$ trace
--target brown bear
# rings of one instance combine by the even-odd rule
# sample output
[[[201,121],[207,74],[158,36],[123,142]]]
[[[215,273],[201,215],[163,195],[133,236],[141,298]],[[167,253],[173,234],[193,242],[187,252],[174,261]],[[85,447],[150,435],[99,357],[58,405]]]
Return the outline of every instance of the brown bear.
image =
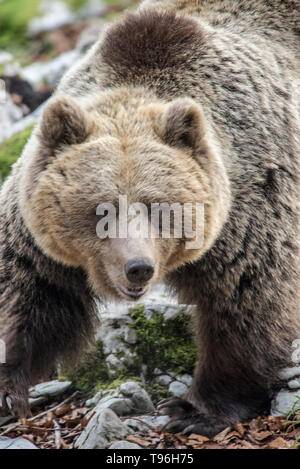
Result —
[[[79,354],[82,346],[92,337],[97,318],[96,299],[138,300],[154,283],[163,281],[178,294],[182,302],[199,305],[194,320],[199,353],[193,384],[185,399],[173,398],[160,403],[159,410],[172,416],[167,429],[211,435],[237,421],[245,421],[268,409],[271,396],[278,383],[278,370],[291,363],[292,341],[300,334],[298,227],[297,199],[299,192],[299,121],[296,79],[299,71],[298,0],[259,0],[168,0],[159,2],[146,2],[137,13],[130,13],[109,28],[83,59],[67,73],[47,106],[33,135],[1,191],[0,248],[0,337],[6,344],[6,362],[0,365],[0,384],[2,406],[20,415],[27,413],[27,388],[58,361]],[[200,247],[188,250],[185,235],[179,238],[121,236],[102,238],[97,234],[99,204],[117,204],[124,194],[130,204],[138,202],[148,207],[158,203],[204,204],[203,241]],[[150,227],[152,221],[144,215],[143,224]],[[193,214],[192,226],[199,222]]]

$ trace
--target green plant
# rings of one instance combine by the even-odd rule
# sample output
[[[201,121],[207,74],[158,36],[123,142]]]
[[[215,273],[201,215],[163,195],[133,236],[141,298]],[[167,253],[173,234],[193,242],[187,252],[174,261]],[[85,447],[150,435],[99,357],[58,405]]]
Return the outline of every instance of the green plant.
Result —
[[[9,173],[11,169],[12,164],[17,160],[20,155],[32,132],[34,125],[31,125],[23,131],[14,135],[10,138],[0,143],[0,179],[2,180],[6,178]]]

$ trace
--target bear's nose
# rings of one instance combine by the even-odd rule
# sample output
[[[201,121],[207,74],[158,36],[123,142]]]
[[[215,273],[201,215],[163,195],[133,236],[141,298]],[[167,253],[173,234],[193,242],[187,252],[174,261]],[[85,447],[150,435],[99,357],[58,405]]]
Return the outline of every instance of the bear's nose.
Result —
[[[154,268],[150,260],[146,259],[135,259],[130,261],[125,265],[125,269],[126,275],[129,281],[136,284],[143,284],[150,279],[151,279],[154,273]]]

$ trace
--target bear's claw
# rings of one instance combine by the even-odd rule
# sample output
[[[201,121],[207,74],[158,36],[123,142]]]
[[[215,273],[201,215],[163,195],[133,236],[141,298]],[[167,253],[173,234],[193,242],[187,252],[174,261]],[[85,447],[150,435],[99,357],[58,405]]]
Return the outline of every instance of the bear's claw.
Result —
[[[27,400],[20,396],[14,393],[0,392],[0,416],[2,417],[11,415],[15,417],[24,416],[28,415],[28,405]]]
[[[189,402],[184,399],[176,397],[172,397],[159,402],[157,408],[159,412],[164,415],[168,415],[171,419],[163,428],[164,431],[175,433],[181,432],[186,435],[193,433],[199,434],[210,437],[215,435],[228,426],[228,422],[224,419],[213,416],[206,415],[205,413],[201,412]]]

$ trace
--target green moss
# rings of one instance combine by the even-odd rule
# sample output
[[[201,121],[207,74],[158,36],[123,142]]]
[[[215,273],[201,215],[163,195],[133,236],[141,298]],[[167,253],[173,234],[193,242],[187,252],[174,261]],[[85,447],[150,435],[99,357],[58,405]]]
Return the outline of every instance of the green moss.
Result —
[[[84,391],[90,391],[93,393],[99,391],[105,391],[117,388],[119,386],[123,383],[129,380],[141,382],[140,378],[133,373],[137,370],[130,366],[119,370],[117,379],[112,379],[109,373],[105,360],[105,355],[103,351],[102,341],[98,340],[95,345],[95,347],[84,355],[80,362],[73,371],[65,370],[64,369],[59,379],[66,378],[72,381],[74,388]]]
[[[0,48],[11,48],[12,43],[21,46],[26,45],[28,41],[27,34],[27,28],[30,20],[34,17],[38,15],[38,7],[40,0],[28,0],[24,1],[18,0],[5,0],[0,3]]]
[[[105,361],[105,356],[103,351],[103,347],[101,341],[97,341],[95,347],[90,351],[84,354],[82,359],[72,372],[64,371],[64,372],[72,382],[75,388],[84,391],[94,391],[98,383],[99,387],[102,384],[109,383],[110,380],[107,367]]]
[[[4,179],[9,173],[12,165],[19,157],[33,130],[34,124],[27,128],[23,131],[0,143],[0,179]]]
[[[146,384],[145,388],[151,397],[152,401],[155,407],[161,400],[162,400],[167,398],[173,396],[172,392],[169,391],[166,386],[163,386],[159,384],[151,382],[150,382]]]
[[[71,8],[75,12],[79,10],[85,6],[87,2],[86,0],[64,0]]]
[[[129,381],[135,381],[139,383],[141,383],[141,379],[135,376],[133,376],[127,377],[129,376],[122,378],[119,377],[111,382],[98,382],[94,388],[94,391],[109,391],[117,388],[123,384]]]
[[[173,318],[166,321],[161,313],[154,315],[152,319],[147,319],[143,306],[136,306],[131,314],[133,321],[131,325],[136,331],[137,335],[137,342],[134,347],[137,354],[141,359],[141,361],[147,365],[147,373],[151,376],[156,367],[165,372],[175,371],[177,375],[187,373],[192,374],[196,358],[196,349],[192,334],[189,330],[189,319],[185,314],[180,314]]]

